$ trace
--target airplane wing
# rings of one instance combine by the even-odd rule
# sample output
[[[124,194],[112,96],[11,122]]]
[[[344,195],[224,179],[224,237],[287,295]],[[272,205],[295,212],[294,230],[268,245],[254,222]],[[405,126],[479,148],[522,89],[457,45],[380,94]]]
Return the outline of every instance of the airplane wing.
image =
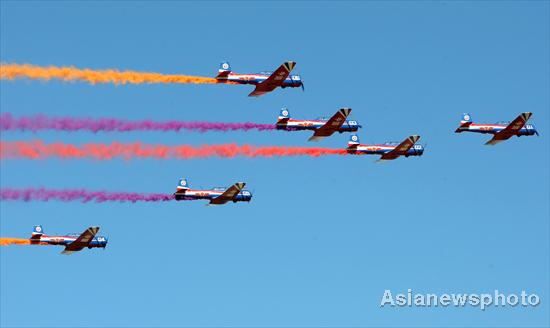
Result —
[[[215,198],[211,200],[210,201],[209,205],[221,205],[233,200],[236,195],[244,188],[245,184],[244,182],[238,182],[226,190],[222,194]]]
[[[494,135],[492,139],[487,142],[486,145],[495,145],[499,143],[508,139],[514,135],[522,128],[532,115],[532,112],[524,112],[515,119],[505,128],[499,132]]]
[[[288,61],[283,64],[275,71],[264,81],[256,85],[255,90],[248,96],[260,96],[264,94],[272,91],[281,85],[283,81],[287,78],[290,73],[295,66],[296,63],[292,61]]]
[[[314,136],[310,137],[308,141],[318,141],[332,135],[335,132],[342,126],[350,112],[351,112],[351,108],[343,108],[334,114],[325,124],[315,131]]]
[[[380,159],[381,160],[392,160],[406,153],[420,138],[420,136],[416,135],[412,135],[414,136],[410,136],[402,142],[399,145],[389,152],[384,154]]]
[[[100,227],[90,227],[82,233],[75,241],[65,247],[61,254],[65,254],[69,255],[73,253],[74,252],[79,251],[88,246],[88,245],[99,231]]]

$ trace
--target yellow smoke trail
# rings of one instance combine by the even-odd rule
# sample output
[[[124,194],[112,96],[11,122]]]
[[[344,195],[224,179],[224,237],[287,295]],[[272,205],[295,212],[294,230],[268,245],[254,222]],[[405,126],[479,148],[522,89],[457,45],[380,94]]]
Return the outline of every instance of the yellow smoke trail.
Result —
[[[120,71],[113,69],[100,70],[80,69],[73,67],[58,67],[54,66],[44,67],[28,64],[6,64],[2,63],[0,66],[0,79],[5,80],[11,80],[19,78],[38,79],[49,81],[51,79],[59,79],[65,81],[86,81],[93,85],[97,83],[131,84],[158,83],[205,84],[214,84],[219,82],[214,78],[183,75],[168,75],[156,73],[128,71]]]

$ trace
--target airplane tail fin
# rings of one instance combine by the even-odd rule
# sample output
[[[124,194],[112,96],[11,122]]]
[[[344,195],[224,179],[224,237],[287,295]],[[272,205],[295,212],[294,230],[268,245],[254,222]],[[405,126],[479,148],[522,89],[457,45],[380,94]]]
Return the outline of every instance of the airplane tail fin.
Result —
[[[221,63],[219,68],[217,78],[227,78],[227,77],[231,71],[231,67],[228,61],[225,61]]]
[[[31,239],[40,239],[43,234],[43,229],[41,225],[36,225],[35,227],[34,225],[33,231],[31,237]]]
[[[186,178],[181,178],[183,179],[180,179],[177,187],[176,192],[184,192],[189,189],[188,183]]]
[[[286,123],[290,118],[290,114],[287,108],[283,108],[282,110],[281,108],[280,114],[279,114],[277,123]]]
[[[462,116],[462,118],[460,122],[460,126],[454,131],[458,133],[463,131],[463,130],[468,128],[472,123],[471,115],[467,113],[463,113]]]
[[[360,143],[358,136],[356,134],[352,134],[349,139],[347,148],[349,149],[353,149],[357,148],[357,147]]]

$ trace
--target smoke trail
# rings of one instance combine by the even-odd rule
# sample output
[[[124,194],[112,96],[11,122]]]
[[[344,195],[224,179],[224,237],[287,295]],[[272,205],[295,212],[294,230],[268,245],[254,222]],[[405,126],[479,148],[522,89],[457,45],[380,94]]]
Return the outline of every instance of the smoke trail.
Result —
[[[28,64],[0,64],[0,79],[5,80],[13,80],[18,78],[39,79],[47,81],[51,79],[59,79],[65,81],[85,81],[93,85],[99,83],[130,84],[156,83],[203,84],[214,84],[219,82],[214,78],[183,75],[170,75],[155,73],[128,71],[120,71],[113,69],[100,70],[80,69],[73,67],[58,67],[54,66],[44,67]]]
[[[84,203],[94,201],[99,203],[111,201],[120,202],[150,202],[169,201],[174,200],[173,194],[149,194],[130,192],[118,192],[96,191],[90,191],[82,189],[75,189],[61,190],[38,188],[15,189],[13,188],[4,188],[0,190],[0,200],[44,201],[57,200],[66,202],[73,201],[80,201]]]
[[[39,140],[32,142],[21,141],[9,142],[0,142],[0,159],[26,158],[35,159],[43,159],[51,157],[70,158],[92,158],[100,160],[108,160],[116,158],[132,159],[137,158],[176,159],[185,159],[215,157],[231,158],[236,156],[255,157],[310,156],[317,157],[325,155],[347,155],[347,151],[343,149],[338,149],[310,147],[264,146],[260,147],[245,145],[240,146],[232,144],[192,146],[187,145],[173,146],[136,143],[122,143],[114,142],[110,144],[85,144],[79,147],[73,144],[57,143],[46,144]]]
[[[19,238],[1,237],[0,238],[0,246],[19,245],[49,245],[48,243],[44,242],[36,241],[32,241],[32,243],[30,239]]]
[[[115,131],[119,132],[134,131],[175,131],[186,130],[203,132],[210,131],[233,131],[237,130],[248,131],[254,129],[261,131],[273,130],[277,127],[273,124],[260,124],[248,122],[242,123],[193,122],[177,121],[172,121],[160,122],[148,120],[133,121],[108,118],[94,119],[86,118],[56,117],[50,118],[44,115],[38,115],[15,118],[9,113],[5,113],[0,116],[0,130],[5,131],[15,130],[28,131],[53,130],[74,131],[83,130],[95,132],[102,131]]]
[[[28,239],[18,238],[14,238],[0,237],[0,246],[17,245],[31,245],[31,241]]]

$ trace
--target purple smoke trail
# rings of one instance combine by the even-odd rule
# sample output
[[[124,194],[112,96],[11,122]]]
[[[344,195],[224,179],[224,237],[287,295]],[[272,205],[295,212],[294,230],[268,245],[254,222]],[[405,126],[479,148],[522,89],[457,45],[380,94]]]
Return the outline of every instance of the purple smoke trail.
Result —
[[[240,123],[205,122],[195,121],[167,121],[161,122],[146,120],[133,121],[110,118],[90,119],[92,118],[49,117],[42,115],[26,116],[15,118],[9,113],[5,113],[0,116],[0,127],[2,131],[17,130],[25,131],[56,130],[70,131],[85,130],[94,132],[103,131],[115,131],[119,132],[136,131],[175,131],[186,130],[203,132],[215,130],[216,131],[232,131],[239,130],[246,131],[255,129],[261,131],[267,131],[276,129],[276,124],[260,124],[248,122]]]
[[[124,202],[149,202],[170,201],[175,199],[172,194],[148,194],[129,192],[117,192],[95,191],[89,191],[81,189],[56,190],[40,188],[28,188],[22,189],[4,188],[0,190],[0,200],[7,200],[40,201],[58,200],[66,202],[79,200],[83,203],[93,201],[100,203],[109,201]]]

